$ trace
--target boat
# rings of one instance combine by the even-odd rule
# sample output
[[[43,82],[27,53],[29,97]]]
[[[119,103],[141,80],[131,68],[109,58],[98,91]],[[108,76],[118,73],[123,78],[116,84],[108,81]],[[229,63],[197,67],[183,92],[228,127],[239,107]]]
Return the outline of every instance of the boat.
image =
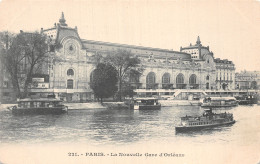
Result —
[[[219,107],[230,107],[237,106],[238,104],[237,100],[235,99],[237,98],[231,97],[207,97],[202,99],[201,107],[207,107],[205,108],[216,107],[214,108]]]
[[[197,130],[205,128],[209,128],[219,126],[230,125],[235,123],[235,121],[233,118],[233,114],[229,113],[221,113],[217,114],[212,112],[212,109],[206,109],[202,116],[197,117],[196,115],[195,117],[189,116],[181,117],[181,124],[175,127],[176,132],[186,132],[192,130]]]
[[[68,107],[62,104],[62,100],[61,100],[54,98],[35,98],[37,99],[31,98],[27,98],[23,99],[18,99],[18,105],[13,106],[8,108],[8,109],[12,111],[12,114],[16,115],[23,114],[60,114],[68,112]]]
[[[242,96],[238,96],[234,97],[237,99],[239,105],[248,105],[257,104],[257,97],[252,95],[240,95]]]
[[[138,97],[139,98],[134,98],[130,104],[130,108],[136,110],[156,110],[161,109],[161,105],[158,101],[158,98],[150,97],[146,97],[142,98]]]

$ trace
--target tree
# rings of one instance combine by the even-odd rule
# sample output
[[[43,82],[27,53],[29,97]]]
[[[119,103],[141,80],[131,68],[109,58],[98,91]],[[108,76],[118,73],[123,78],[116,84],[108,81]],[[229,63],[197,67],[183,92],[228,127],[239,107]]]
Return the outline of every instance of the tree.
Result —
[[[38,72],[43,63],[46,61],[48,54],[48,46],[46,36],[36,32],[32,33],[26,33],[22,32],[16,35],[2,32],[0,35],[1,43],[6,46],[2,50],[3,58],[3,62],[7,71],[10,75],[14,90],[19,98],[23,98],[28,96],[28,92],[29,84],[31,83],[32,75]]]
[[[115,68],[111,65],[109,64],[99,63],[96,68],[93,72],[93,75],[90,84],[90,86],[93,91],[95,96],[99,99],[100,99],[101,103],[103,102],[103,98],[107,98],[112,96],[116,93],[117,89],[117,87],[116,85],[118,80],[117,77],[117,72]]]
[[[142,69],[140,66],[140,59],[139,59],[130,52],[130,51],[122,49],[118,49],[115,53],[108,54],[107,57],[105,57],[104,61],[111,64],[117,70],[118,82],[118,91],[119,101],[122,101],[122,87],[123,83],[129,84],[131,77],[135,76],[139,76],[141,75],[143,70]]]

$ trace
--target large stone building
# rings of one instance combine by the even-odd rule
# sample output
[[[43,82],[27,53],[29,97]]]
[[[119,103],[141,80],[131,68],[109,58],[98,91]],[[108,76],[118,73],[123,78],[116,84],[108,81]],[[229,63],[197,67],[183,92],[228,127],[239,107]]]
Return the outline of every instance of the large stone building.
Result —
[[[221,89],[222,80],[219,84],[218,77],[222,76],[221,71],[223,67],[218,67],[217,59],[214,59],[213,53],[209,51],[209,47],[202,46],[199,36],[195,45],[191,45],[187,47],[181,47],[180,51],[175,51],[164,49],[136,46],[104,42],[81,39],[78,34],[77,27],[71,28],[67,26],[63,13],[58,23],[49,29],[41,29],[41,32],[47,35],[51,42],[50,48],[51,52],[48,64],[44,71],[48,76],[48,80],[39,78],[35,79],[42,83],[41,87],[33,88],[29,91],[36,94],[54,93],[59,97],[69,101],[87,101],[94,98],[89,85],[92,71],[95,69],[95,55],[100,54],[104,56],[108,54],[117,51],[117,49],[125,49],[130,51],[140,59],[142,64],[145,69],[140,79],[132,84],[136,89],[201,89],[205,90],[210,89],[212,90]],[[228,77],[231,76],[233,80],[235,65],[231,63],[232,67],[228,67]],[[227,88],[234,89],[233,82],[230,81]],[[229,65],[230,63],[224,63],[221,65]]]
[[[236,89],[245,90],[254,89],[252,90],[260,89],[260,72],[258,71],[242,71],[240,72],[235,74],[236,88]]]
[[[216,87],[217,89],[221,89],[226,90],[226,89],[230,90],[235,89],[235,66],[233,62],[226,59],[222,60],[218,58],[217,58],[214,60],[216,64]]]
[[[201,61],[205,61],[203,62],[208,63],[208,66],[204,67],[205,71],[207,72],[206,79],[208,79],[205,84],[206,84],[206,89],[227,90],[231,90],[235,89],[235,80],[234,82],[235,76],[235,66],[232,61],[228,61],[227,59],[222,60],[218,58],[214,58],[214,53],[209,50],[209,46],[206,47],[202,45],[199,36],[195,45],[190,44],[190,46],[186,47],[181,47],[179,51],[184,52],[191,54],[191,59],[197,61],[195,62]]]

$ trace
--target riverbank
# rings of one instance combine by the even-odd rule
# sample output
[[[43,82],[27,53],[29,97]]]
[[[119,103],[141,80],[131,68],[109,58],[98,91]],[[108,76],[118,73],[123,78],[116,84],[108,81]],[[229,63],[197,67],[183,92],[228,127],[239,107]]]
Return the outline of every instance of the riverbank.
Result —
[[[123,102],[103,102],[103,104],[102,104],[98,102],[90,102],[88,103],[64,103],[64,105],[68,106],[68,109],[71,110],[78,110],[97,109],[126,109],[130,107]],[[162,104],[161,105],[166,107],[169,106],[199,106],[200,104],[200,102],[199,101],[181,100],[160,100],[158,101]],[[1,104],[0,107],[0,111],[7,110],[8,110],[7,108],[18,104]]]
[[[123,102],[103,102],[103,106],[107,108],[108,109],[128,109],[129,107],[129,105],[127,105]]]
[[[90,103],[64,103],[64,105],[68,106],[68,109],[71,110],[78,110],[93,109],[106,109],[107,107],[100,104],[101,103],[96,102],[92,102]],[[9,110],[7,108],[18,104],[1,104],[0,107],[0,111],[5,111]]]

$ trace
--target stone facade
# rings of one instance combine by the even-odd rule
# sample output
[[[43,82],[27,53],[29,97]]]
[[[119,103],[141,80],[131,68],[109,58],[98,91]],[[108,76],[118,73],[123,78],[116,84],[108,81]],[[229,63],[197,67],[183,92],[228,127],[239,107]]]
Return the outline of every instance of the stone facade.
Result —
[[[164,49],[137,46],[104,42],[81,39],[77,31],[77,27],[71,28],[67,25],[63,14],[63,12],[58,24],[55,23],[54,27],[47,29],[41,29],[41,32],[47,35],[51,43],[50,48],[51,51],[47,66],[43,68],[43,72],[49,76],[49,83],[48,88],[32,88],[29,92],[37,94],[55,93],[59,97],[68,101],[79,101],[83,102],[93,100],[94,97],[89,85],[92,71],[95,69],[95,55],[99,54],[100,55],[105,56],[109,53],[113,53],[119,49],[126,49],[138,57],[141,61],[142,66],[145,68],[143,73],[138,82],[135,82],[131,85],[136,89],[201,89],[205,90],[210,89],[218,89],[219,87],[216,77],[219,73],[219,68],[214,57],[213,53],[209,51],[209,47],[202,46],[199,36],[196,43],[196,44],[181,48],[180,51],[175,51]]]
[[[243,90],[254,89],[259,89],[260,87],[260,72],[258,71],[242,71],[240,72],[235,74],[236,88],[237,89]]]
[[[226,90],[226,89],[231,90],[235,89],[235,66],[232,61],[226,60],[228,59],[221,60],[218,58],[215,59],[216,67],[216,87],[217,89],[221,89]]]

